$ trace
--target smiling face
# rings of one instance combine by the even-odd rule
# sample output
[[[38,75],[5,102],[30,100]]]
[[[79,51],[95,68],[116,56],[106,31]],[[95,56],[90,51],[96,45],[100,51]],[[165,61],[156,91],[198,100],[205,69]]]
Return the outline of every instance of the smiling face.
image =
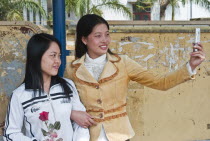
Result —
[[[94,59],[101,56],[102,55],[107,53],[108,47],[108,46],[110,43],[111,37],[110,39],[109,31],[106,25],[107,24],[99,24],[94,27],[92,32],[86,37],[82,37],[83,44],[84,43],[87,47],[88,51],[87,52],[89,56],[93,59]]]
[[[56,42],[52,42],[50,45],[49,49],[47,50],[46,51],[43,55],[41,61],[41,67],[43,78],[43,79],[53,76],[57,75],[58,71],[59,68],[61,63],[60,56],[61,55],[59,46],[58,45]]]

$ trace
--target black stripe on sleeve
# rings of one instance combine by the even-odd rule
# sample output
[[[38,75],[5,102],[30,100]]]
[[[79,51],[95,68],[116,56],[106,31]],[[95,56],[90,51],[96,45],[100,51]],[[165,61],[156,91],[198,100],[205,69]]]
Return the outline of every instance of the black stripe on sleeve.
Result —
[[[9,133],[7,136],[6,132],[9,125],[9,119],[10,111],[11,101],[13,94],[12,92],[11,98],[7,109],[7,118],[5,119],[7,119],[5,123],[4,134],[3,135],[6,139],[8,141],[12,141],[11,137],[10,139],[9,137]]]

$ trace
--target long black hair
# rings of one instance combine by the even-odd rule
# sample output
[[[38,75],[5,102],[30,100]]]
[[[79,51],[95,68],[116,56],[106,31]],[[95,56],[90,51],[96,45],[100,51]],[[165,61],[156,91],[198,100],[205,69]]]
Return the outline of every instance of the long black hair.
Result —
[[[45,33],[39,33],[41,34],[36,34],[32,36],[28,42],[27,47],[27,56],[26,63],[25,78],[23,82],[24,84],[25,82],[25,89],[32,89],[34,92],[34,97],[36,94],[38,89],[39,95],[40,96],[41,96],[41,92],[44,92],[44,85],[41,67],[41,60],[43,55],[49,48],[52,42],[56,42],[59,47],[61,51],[61,45],[59,41],[53,36]],[[60,83],[61,86],[64,91],[64,92],[69,98],[72,91],[70,87],[69,88],[70,85],[67,81],[60,77],[57,75],[51,77],[51,85],[54,83]]]
[[[87,47],[82,41],[82,37],[87,37],[92,31],[95,26],[99,24],[105,24],[107,27],[109,31],[109,25],[107,21],[103,18],[95,14],[87,14],[80,18],[80,19],[77,24],[76,30],[76,34],[75,49],[75,57],[77,58],[81,58],[87,51]],[[108,49],[108,53],[113,54],[115,54],[110,51],[110,49]]]

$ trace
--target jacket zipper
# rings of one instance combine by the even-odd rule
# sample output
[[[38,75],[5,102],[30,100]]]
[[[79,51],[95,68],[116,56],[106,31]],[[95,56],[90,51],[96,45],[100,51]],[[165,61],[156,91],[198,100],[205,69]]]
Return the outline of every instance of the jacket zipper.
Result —
[[[55,120],[56,121],[57,121],[55,115],[55,111],[53,106],[52,101],[50,94],[51,88],[57,85],[57,84],[53,86],[50,88],[48,95],[47,93],[47,95],[49,102],[53,112],[53,116]]]

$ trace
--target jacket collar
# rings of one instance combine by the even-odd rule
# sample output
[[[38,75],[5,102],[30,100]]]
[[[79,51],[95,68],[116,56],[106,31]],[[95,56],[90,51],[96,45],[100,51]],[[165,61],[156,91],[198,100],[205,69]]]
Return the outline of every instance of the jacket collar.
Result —
[[[84,65],[85,55],[84,55],[80,58],[72,62],[72,67],[76,68],[75,69],[73,76],[79,81],[82,83],[84,83],[91,86],[97,86],[102,83],[106,82],[112,79],[116,76],[117,76],[119,70],[115,63],[120,61],[122,59],[117,55],[112,55],[108,53],[107,54],[107,63],[105,65],[100,77],[98,81],[96,81],[88,71]]]

